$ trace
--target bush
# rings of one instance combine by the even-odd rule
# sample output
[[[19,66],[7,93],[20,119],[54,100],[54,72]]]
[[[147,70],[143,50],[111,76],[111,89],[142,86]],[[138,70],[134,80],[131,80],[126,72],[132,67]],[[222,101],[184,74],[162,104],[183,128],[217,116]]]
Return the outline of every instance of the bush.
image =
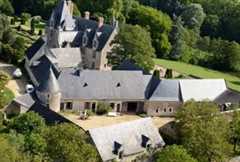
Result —
[[[167,69],[166,71],[165,78],[173,78],[173,73],[172,69]]]
[[[0,71],[0,87],[3,86],[5,86],[10,79],[10,76],[4,72],[2,71]]]
[[[98,104],[96,112],[97,115],[102,115],[107,114],[110,110],[111,108],[109,103],[101,102],[99,103]]]
[[[11,22],[10,20],[11,25],[15,25],[15,18],[11,18]]]

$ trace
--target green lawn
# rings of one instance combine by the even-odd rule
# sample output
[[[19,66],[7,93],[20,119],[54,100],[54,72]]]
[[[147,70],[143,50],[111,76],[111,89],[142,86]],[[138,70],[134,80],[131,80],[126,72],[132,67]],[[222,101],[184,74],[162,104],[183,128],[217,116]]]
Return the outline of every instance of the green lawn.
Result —
[[[228,87],[234,90],[236,90],[240,92],[240,78],[236,76],[226,73],[208,69],[209,68],[205,68],[198,66],[192,65],[180,62],[167,60],[161,59],[155,59],[155,64],[158,65],[163,66],[161,67],[172,69],[182,74],[186,75],[195,76],[201,78],[223,78],[226,80]]]

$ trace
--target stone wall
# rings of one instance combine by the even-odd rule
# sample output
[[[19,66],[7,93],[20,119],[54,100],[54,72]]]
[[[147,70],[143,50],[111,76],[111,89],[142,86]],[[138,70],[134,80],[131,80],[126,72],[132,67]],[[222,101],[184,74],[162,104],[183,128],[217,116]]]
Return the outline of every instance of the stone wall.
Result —
[[[177,110],[182,104],[181,102],[171,102],[173,101],[166,102],[150,101],[146,101],[144,107],[144,109],[147,114],[147,115],[152,116],[174,116],[174,115]]]

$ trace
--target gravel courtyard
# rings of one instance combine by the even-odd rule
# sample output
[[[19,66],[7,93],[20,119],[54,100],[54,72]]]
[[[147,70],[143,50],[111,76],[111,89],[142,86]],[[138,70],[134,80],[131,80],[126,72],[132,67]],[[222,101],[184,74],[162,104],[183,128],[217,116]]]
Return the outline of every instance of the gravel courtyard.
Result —
[[[95,128],[107,126],[121,123],[135,120],[140,119],[142,118],[136,115],[131,115],[125,114],[121,116],[114,117],[102,116],[90,116],[87,120],[83,120],[79,119],[79,116],[74,114],[67,114],[63,113],[65,114],[61,114],[65,117],[85,130],[88,130],[92,128]],[[168,123],[174,120],[174,118],[152,117],[154,118],[152,118],[155,125],[155,126],[159,128]]]

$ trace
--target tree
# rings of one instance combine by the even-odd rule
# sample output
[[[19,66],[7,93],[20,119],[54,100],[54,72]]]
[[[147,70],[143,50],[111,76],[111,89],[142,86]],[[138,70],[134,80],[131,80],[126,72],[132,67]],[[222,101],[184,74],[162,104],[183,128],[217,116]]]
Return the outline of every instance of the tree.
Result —
[[[21,23],[23,26],[26,22],[27,21],[31,18],[31,15],[29,13],[25,13],[25,12],[21,14]]]
[[[162,57],[167,56],[171,49],[171,45],[169,41],[168,36],[172,28],[172,22],[170,17],[162,12],[152,8],[140,5],[136,5],[129,14],[129,20],[127,20],[127,22],[134,25],[137,24],[145,28],[150,32],[152,40],[152,44],[156,51],[158,57]]]
[[[0,13],[3,13],[7,15],[12,15],[14,12],[14,10],[10,2],[8,1],[10,0],[0,0]]]
[[[147,71],[153,69],[154,65],[153,58],[155,57],[154,53],[154,49],[151,44],[151,38],[149,33],[144,29],[137,25],[133,26],[134,25],[126,25],[128,24],[121,26],[120,32],[119,33],[116,38],[113,42],[115,45],[113,48],[112,53],[109,55],[110,63],[115,66],[119,64],[125,60],[126,59],[128,59],[132,61],[142,68]]]
[[[172,145],[173,146],[168,146],[161,151],[155,153],[154,157],[154,161],[157,162],[197,162],[197,160],[196,160],[192,157],[188,153],[182,146]]]
[[[97,106],[96,114],[97,113],[99,115],[103,115],[108,113],[111,109],[110,104],[105,102],[99,102]]]
[[[20,155],[18,151],[14,146],[9,143],[9,142],[4,136],[0,135],[0,161],[3,162],[9,162],[20,161]]]
[[[32,35],[33,34],[35,33],[35,26],[36,22],[34,18],[32,18],[30,24],[30,29],[31,27],[30,31]]]
[[[179,130],[182,144],[186,149],[190,153],[200,162],[224,161],[228,156],[229,151],[228,134],[229,130],[227,121],[225,119],[219,112],[218,106],[216,104],[209,102],[199,102],[189,101],[182,106],[177,113],[176,118],[178,122],[178,132]]]
[[[9,130],[14,130],[18,133],[20,133],[26,135],[32,133],[42,133],[46,127],[44,119],[37,114],[33,112],[27,112],[29,113],[22,114],[12,119],[9,124],[8,127]]]
[[[181,14],[182,15],[180,15],[184,23],[184,27],[185,26],[190,29],[194,29],[196,32],[200,33],[200,28],[202,25],[206,15],[205,14],[203,9],[201,5],[199,4],[191,4],[187,6]]]
[[[99,158],[96,150],[93,145],[89,144],[89,137],[81,130],[75,126],[71,124],[61,124],[59,125],[53,126],[48,129],[48,133],[46,134],[47,146],[47,152],[50,158],[54,161],[59,161],[76,162],[80,162],[85,161],[83,162],[99,161]]]
[[[240,145],[240,112],[236,111],[233,113],[233,117],[231,122],[230,123],[230,135],[231,143],[233,143],[234,147],[234,151],[237,152],[237,149]]]

